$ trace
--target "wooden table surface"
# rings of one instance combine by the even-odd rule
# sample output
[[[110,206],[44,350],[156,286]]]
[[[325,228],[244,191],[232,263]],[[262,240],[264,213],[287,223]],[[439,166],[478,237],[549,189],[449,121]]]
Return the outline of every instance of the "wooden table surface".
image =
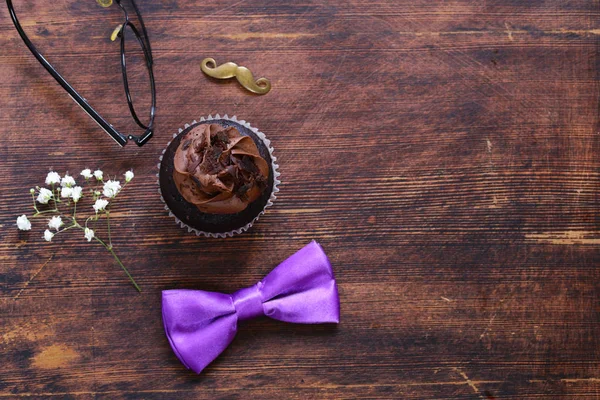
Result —
[[[571,0],[401,1],[164,0],[139,2],[152,41],[158,101],[156,136],[145,146],[119,148],[70,99],[28,51],[14,29],[5,7],[0,7],[0,261],[0,398],[151,399],[277,399],[374,398],[405,399],[600,398],[600,281],[598,88],[600,29],[599,1]],[[278,201],[248,233],[223,240],[198,238],[177,227],[162,206],[156,186],[157,159],[172,134],[185,123],[212,113],[236,115],[264,131],[274,144],[283,180]],[[276,265],[312,239],[320,241],[332,260],[339,284],[342,317],[339,326],[300,326],[262,319],[244,323],[232,345],[198,377],[176,359],[163,333],[160,308],[161,289],[188,288],[230,292],[256,282]],[[116,6],[103,10],[93,1],[15,1],[16,10],[33,41],[68,80],[107,119],[122,130],[135,132],[122,93],[118,46],[108,36],[123,17]],[[115,247],[144,291],[138,295],[106,250],[74,234],[46,243],[42,238],[44,221],[36,220],[31,233],[16,230],[15,217],[31,210],[30,187],[41,184],[49,168],[76,173],[86,166],[114,174],[133,167],[136,177],[113,212]],[[199,64],[204,57],[236,62],[273,81],[273,91],[265,96],[250,95],[233,82],[218,83],[203,76]]]

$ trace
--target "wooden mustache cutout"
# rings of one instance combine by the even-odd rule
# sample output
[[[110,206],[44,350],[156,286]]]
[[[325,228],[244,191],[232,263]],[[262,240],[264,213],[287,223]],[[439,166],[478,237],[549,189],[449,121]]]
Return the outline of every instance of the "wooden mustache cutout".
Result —
[[[263,95],[269,92],[271,88],[271,84],[269,80],[263,77],[255,80],[251,71],[247,68],[243,66],[239,66],[231,61],[218,66],[216,62],[213,58],[205,58],[201,64],[202,71],[209,76],[218,79],[227,79],[236,77],[238,81],[243,87],[252,92],[261,95]]]

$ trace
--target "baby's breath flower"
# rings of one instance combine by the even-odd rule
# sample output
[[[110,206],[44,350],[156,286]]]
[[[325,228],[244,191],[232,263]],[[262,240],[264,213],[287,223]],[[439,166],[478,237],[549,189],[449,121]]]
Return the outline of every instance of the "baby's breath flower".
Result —
[[[75,179],[71,176],[67,174],[65,174],[61,181],[61,185],[63,188],[66,187],[72,187],[76,185]]]
[[[116,197],[120,190],[121,190],[121,186],[119,181],[109,180],[108,181],[104,183],[103,189],[103,193],[105,197],[112,198]]]
[[[105,210],[105,209],[109,202],[107,200],[103,199],[97,199],[93,207],[96,213]]]
[[[44,233],[44,239],[49,242],[51,241],[54,235],[50,230],[46,229]]]
[[[48,204],[49,200],[53,197],[53,192],[45,188],[40,188],[38,196],[36,200],[41,204]]]
[[[133,170],[126,171],[123,175],[123,183],[107,174],[106,180],[104,180],[103,171],[86,168],[81,170],[79,174],[75,174],[77,178],[66,173],[61,177],[56,171],[51,171],[47,174],[44,187],[36,186],[30,189],[31,200],[35,211],[34,217],[47,213],[51,213],[46,220],[47,225],[42,236],[45,241],[52,242],[54,237],[59,233],[76,228],[83,230],[85,239],[90,243],[93,239],[109,251],[115,260],[125,272],[137,290],[142,291],[114,251],[111,236],[109,207],[113,205],[113,199],[120,193],[124,186],[134,178]],[[100,218],[99,212],[103,212],[102,219],[106,221],[106,226],[108,237],[106,242],[95,235],[95,231],[86,226],[91,219],[96,224]],[[16,224],[19,230],[28,231],[32,229],[32,225],[26,215],[20,215],[16,220]],[[79,176],[83,177],[87,183],[96,183],[85,189],[85,196],[83,186],[77,186],[76,179],[82,180]],[[95,215],[91,213],[87,205],[83,205],[83,210],[77,207],[79,202],[87,204],[86,201],[93,204]],[[48,204],[51,200],[54,204],[54,208],[41,211],[38,204]],[[59,209],[59,203],[63,203],[61,208],[70,207],[71,213],[60,215],[64,211]],[[87,216],[84,224],[80,222]],[[61,202],[60,198],[69,199]],[[102,185],[99,189],[98,182]]]
[[[72,192],[71,196],[74,202],[77,203],[82,196],[82,192],[83,188],[79,186],[75,186],[72,190]]]
[[[80,176],[81,174],[86,180],[91,178],[92,177],[93,177],[92,171],[88,168],[85,169],[80,172]]]
[[[125,178],[125,182],[127,183],[131,181],[134,177],[134,174],[132,170],[128,170],[130,171],[126,171],[125,175],[124,173]]]
[[[89,243],[94,237],[94,232],[93,230],[86,227],[84,231],[84,235],[85,237],[88,241]]]
[[[19,230],[25,230],[23,231],[31,230],[31,224],[26,215],[22,215],[17,218],[17,225]]]
[[[63,187],[60,192],[62,198],[67,198],[71,197],[73,193],[73,189],[69,187]]]
[[[53,171],[49,172],[45,180],[45,182],[47,185],[51,185],[60,183],[61,179],[60,175],[56,172]]]
[[[49,220],[48,225],[48,227],[52,229],[56,229],[58,231],[59,229],[63,224],[62,220],[60,216],[54,216]]]

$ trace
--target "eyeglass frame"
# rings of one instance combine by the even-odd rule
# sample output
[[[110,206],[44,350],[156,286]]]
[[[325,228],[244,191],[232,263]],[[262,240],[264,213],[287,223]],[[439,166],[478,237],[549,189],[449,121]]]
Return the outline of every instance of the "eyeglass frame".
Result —
[[[121,65],[124,87],[128,105],[131,114],[138,126],[146,131],[141,135],[126,135],[119,132],[98,113],[87,101],[84,97],[79,94],[45,58],[36,48],[26,34],[18,20],[11,0],[6,0],[9,13],[17,31],[31,52],[42,65],[81,108],[110,136],[122,147],[130,140],[134,141],[140,148],[153,136],[156,107],[156,96],[152,57],[150,43],[144,23],[138,8],[134,0],[130,1],[139,20],[144,37],[144,41],[140,36],[140,32],[130,20],[127,11],[120,0],[114,0],[124,13],[125,19],[118,34],[121,41],[120,49],[121,53]],[[143,51],[150,81],[151,93],[151,99],[150,120],[147,126],[140,121],[135,110],[129,89],[127,74],[127,65],[125,55],[125,39],[124,30],[129,26]]]

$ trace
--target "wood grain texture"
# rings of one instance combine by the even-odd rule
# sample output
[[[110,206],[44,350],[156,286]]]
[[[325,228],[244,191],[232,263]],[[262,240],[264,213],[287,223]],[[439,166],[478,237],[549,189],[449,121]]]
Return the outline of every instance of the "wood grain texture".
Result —
[[[66,95],[27,50],[11,24],[6,8],[0,7],[0,369],[0,398],[147,399],[336,399],[340,398],[451,399],[600,398],[600,254],[598,94],[600,27],[599,1],[577,0],[397,1],[164,0],[140,3],[153,45],[158,102],[156,135],[144,148],[118,148]],[[264,131],[274,144],[284,180],[278,201],[249,233],[222,241],[196,238],[177,227],[163,209],[156,188],[157,159],[172,134],[186,122],[214,113],[237,115]],[[244,324],[232,346],[198,377],[178,362],[164,336],[160,314],[160,291],[167,288],[195,288],[227,292],[250,285],[311,239],[320,241],[332,259],[340,288],[342,321],[338,328],[299,326],[262,319]],[[105,118],[124,131],[133,128],[123,97],[117,46],[108,37],[122,17],[116,8],[100,9],[94,1],[14,1],[24,26],[44,54]],[[16,231],[14,219],[31,206],[27,188],[40,184],[48,169],[77,171],[86,165],[115,173],[132,167],[137,175],[114,216],[115,246],[144,290],[138,295],[106,252],[72,235],[45,244],[39,223],[28,235]],[[235,82],[217,83],[202,75],[199,62],[206,57],[235,62],[271,79],[273,90],[263,97],[247,94]]]

